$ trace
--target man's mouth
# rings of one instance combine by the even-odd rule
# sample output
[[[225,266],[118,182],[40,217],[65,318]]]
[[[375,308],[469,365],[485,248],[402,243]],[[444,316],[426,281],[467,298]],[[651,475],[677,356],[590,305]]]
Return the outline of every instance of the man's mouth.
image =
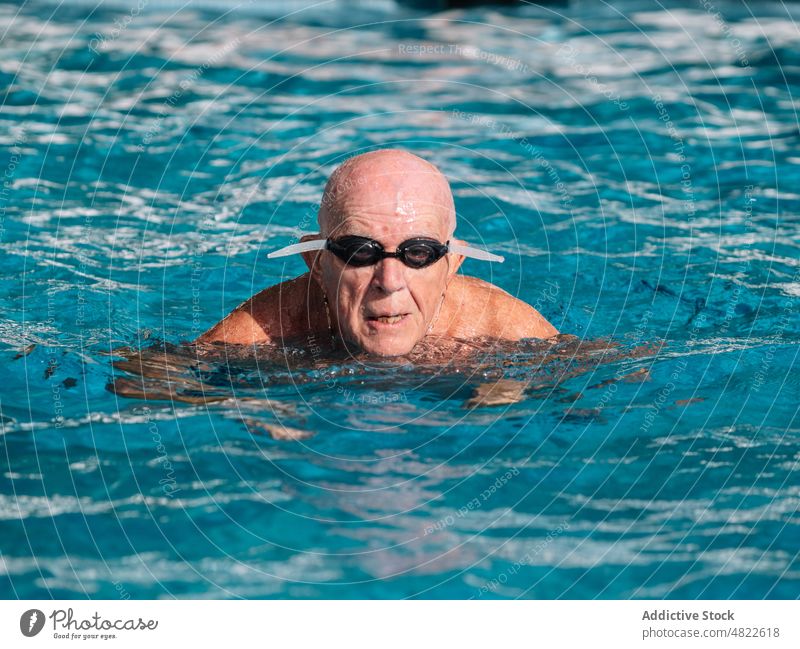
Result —
[[[366,317],[367,321],[373,323],[377,323],[385,325],[391,325],[399,323],[409,315],[408,313],[398,313],[396,314],[385,314]]]

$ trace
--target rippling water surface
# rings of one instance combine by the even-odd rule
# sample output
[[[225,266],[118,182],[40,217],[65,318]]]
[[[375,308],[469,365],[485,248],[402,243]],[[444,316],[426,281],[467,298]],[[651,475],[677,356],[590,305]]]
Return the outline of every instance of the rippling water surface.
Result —
[[[558,8],[480,9],[432,14],[386,4],[274,13],[211,7],[192,10],[36,3],[0,4],[3,192],[0,198],[0,440],[0,594],[7,597],[433,597],[437,598],[796,597],[800,583],[798,515],[800,452],[798,348],[800,167],[797,95],[800,85],[796,6],[758,4],[757,15],[720,1],[718,16],[691,2],[656,11],[651,4],[617,2]],[[273,263],[264,254],[311,230],[326,175],[352,153],[385,146],[405,147],[435,162],[453,182],[461,237],[507,256],[503,266],[469,261],[462,267],[537,306],[566,336],[548,343],[462,345],[458,353],[416,359],[310,358],[306,349],[286,349],[253,356],[183,346],[254,292],[304,271],[300,258]]]

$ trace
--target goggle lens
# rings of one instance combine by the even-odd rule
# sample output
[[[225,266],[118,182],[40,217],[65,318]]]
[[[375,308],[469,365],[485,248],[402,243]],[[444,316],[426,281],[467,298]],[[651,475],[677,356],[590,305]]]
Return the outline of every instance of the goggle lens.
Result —
[[[363,237],[349,236],[333,241],[328,241],[327,248],[350,266],[361,267],[372,265],[387,257],[395,257],[407,266],[417,269],[431,265],[443,257],[448,251],[448,244],[443,244],[435,240],[421,239],[411,239],[400,244],[395,253],[388,253],[379,242]]]

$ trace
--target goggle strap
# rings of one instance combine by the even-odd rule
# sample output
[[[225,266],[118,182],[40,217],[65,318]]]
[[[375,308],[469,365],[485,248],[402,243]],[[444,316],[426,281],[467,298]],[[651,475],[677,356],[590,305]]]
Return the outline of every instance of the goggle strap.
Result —
[[[325,249],[327,241],[323,239],[320,239],[293,244],[267,254],[267,258],[271,258],[282,257],[309,251]]]
[[[501,263],[504,262],[504,257],[491,253],[487,251],[470,246],[464,246],[452,243],[448,245],[449,252],[450,252],[472,258],[487,261],[492,261]]]

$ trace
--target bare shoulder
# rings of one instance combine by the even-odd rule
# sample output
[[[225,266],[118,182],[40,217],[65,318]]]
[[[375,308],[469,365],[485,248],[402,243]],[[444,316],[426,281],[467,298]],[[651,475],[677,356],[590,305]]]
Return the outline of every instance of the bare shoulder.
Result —
[[[494,285],[478,278],[466,276],[457,276],[459,280],[457,288],[461,295],[461,311],[462,321],[473,323],[469,325],[475,334],[511,340],[518,340],[524,338],[547,338],[558,334],[558,330],[532,306]]]
[[[258,321],[246,307],[249,300],[230,313],[214,326],[197,338],[196,342],[200,343],[221,342],[228,344],[244,344],[267,343],[271,341],[268,331]]]
[[[269,343],[291,333],[291,325],[296,319],[295,306],[297,302],[296,296],[299,292],[303,292],[307,277],[302,276],[275,285],[261,291],[245,301],[214,326],[199,337],[196,342],[223,342],[229,344],[246,344]]]

